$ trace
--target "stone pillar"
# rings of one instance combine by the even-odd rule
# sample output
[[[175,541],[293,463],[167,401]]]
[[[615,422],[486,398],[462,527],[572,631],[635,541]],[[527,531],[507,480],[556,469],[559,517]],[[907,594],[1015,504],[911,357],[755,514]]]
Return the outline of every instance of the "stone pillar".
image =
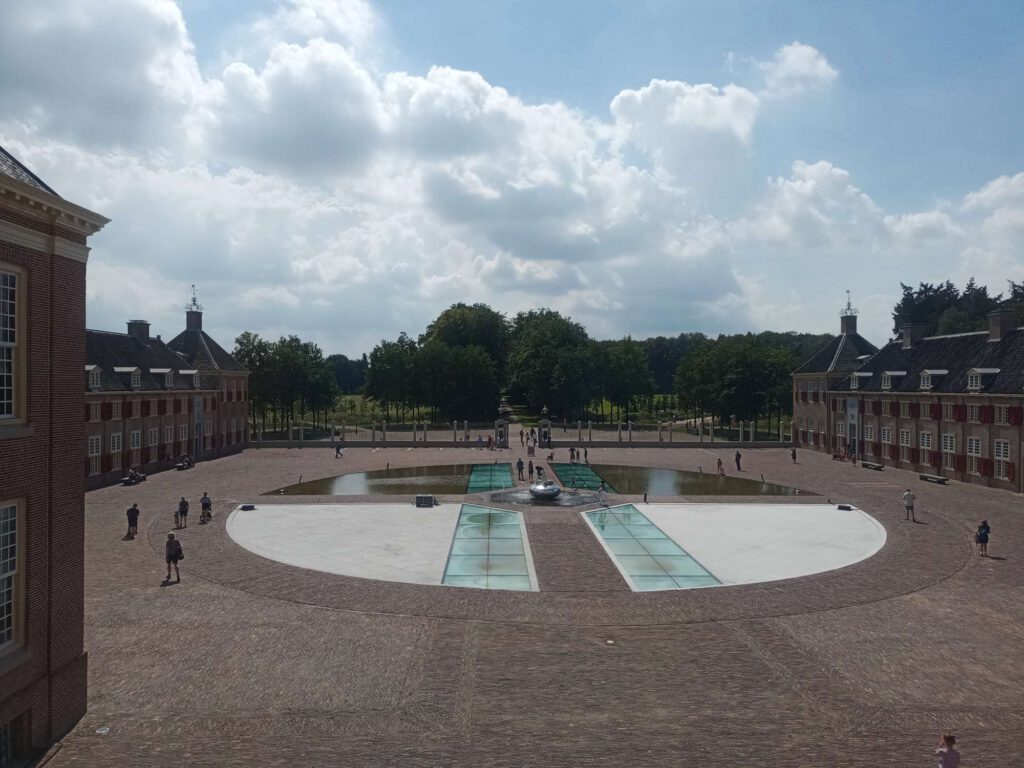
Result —
[[[381,424],[381,437],[382,445],[386,446],[387,440],[387,422],[383,421]]]
[[[699,443],[703,444],[704,440],[704,423],[702,418],[698,423],[698,433]]]
[[[453,443],[458,443],[457,432],[458,428],[458,424],[457,420],[453,420],[452,424],[453,436]]]
[[[713,418],[709,427],[709,438],[710,444],[714,444],[714,423]]]
[[[593,442],[592,435],[592,420],[588,420],[588,442]],[[1024,476],[1024,472],[1022,472],[1022,476]]]
[[[304,442],[304,421],[300,420],[299,425],[299,442],[300,444]]]
[[[577,443],[582,443],[582,421],[578,419],[577,424],[577,429],[578,433],[577,438]]]
[[[428,425],[425,421],[422,425],[422,442],[426,445],[428,441]]]
[[[621,422],[617,424],[617,439],[620,443],[622,440],[622,426]]]
[[[469,443],[470,432],[468,424],[468,420],[464,420],[463,423],[464,439],[467,444]]]
[[[341,429],[341,439],[344,440],[346,436],[346,424],[342,422]]]
[[[658,441],[659,443],[663,442],[662,430],[663,426],[662,422],[659,419],[658,426]]]
[[[631,420],[627,423],[628,435],[628,443],[632,446],[632,434],[633,420]]]
[[[377,424],[375,421],[371,421],[371,445],[376,445],[377,433]]]
[[[673,429],[674,421],[670,421],[668,424],[668,441],[671,445],[673,441]]]

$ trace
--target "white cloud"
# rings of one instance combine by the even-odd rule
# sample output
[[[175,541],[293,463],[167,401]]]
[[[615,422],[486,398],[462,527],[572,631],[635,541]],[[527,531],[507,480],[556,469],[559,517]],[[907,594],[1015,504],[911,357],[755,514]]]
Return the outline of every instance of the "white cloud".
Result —
[[[953,206],[906,212],[884,212],[842,167],[796,159],[788,176],[745,185],[766,99],[826,86],[837,72],[816,49],[794,42],[754,69],[764,78],[764,89],[657,79],[614,96],[607,115],[590,115],[563,103],[529,103],[475,73],[438,64],[423,74],[381,71],[371,57],[379,21],[371,5],[353,0],[288,0],[248,28],[256,43],[242,55],[223,54],[220,72],[201,77],[178,6],[158,0],[113,0],[84,14],[74,2],[55,2],[42,11],[23,3],[0,11],[0,70],[27,74],[0,84],[8,109],[0,120],[0,141],[65,196],[113,218],[95,241],[89,276],[89,325],[120,330],[128,316],[146,316],[165,336],[178,330],[189,283],[198,283],[208,326],[226,346],[244,328],[272,337],[295,332],[331,350],[357,354],[404,329],[415,335],[449,303],[482,301],[510,313],[543,305],[563,310],[601,337],[702,330],[714,333],[759,327],[833,330],[843,290],[877,297],[879,273],[914,282],[974,270],[998,291],[1003,276],[1020,275],[1024,174],[997,179]],[[97,81],[88,96],[67,84],[67,61],[82,61],[82,74]],[[28,59],[22,50],[70,50],[75,56]],[[891,319],[865,320],[861,328],[883,329]],[[778,99],[775,110],[793,109],[796,101]]]
[[[758,63],[758,67],[764,79],[764,89],[762,93],[767,96],[780,97],[792,96],[810,90],[828,86],[837,78],[838,73],[827,60],[823,54],[814,47],[798,42],[794,42],[778,49],[770,61]]]

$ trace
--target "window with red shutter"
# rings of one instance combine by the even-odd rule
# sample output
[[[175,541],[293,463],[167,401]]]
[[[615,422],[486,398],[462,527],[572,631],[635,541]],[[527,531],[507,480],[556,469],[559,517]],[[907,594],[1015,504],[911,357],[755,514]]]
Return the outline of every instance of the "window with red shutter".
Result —
[[[919,449],[915,448],[910,448],[908,452],[909,462],[914,464],[918,463],[919,459]]]
[[[877,457],[883,457],[882,450],[882,443],[875,441],[874,446],[873,455]]]
[[[1022,421],[1022,408],[1019,406],[1010,406],[1008,409],[1008,423],[1011,425],[1020,425]]]
[[[956,471],[962,472],[966,471],[966,455],[962,454],[957,454],[954,459],[954,464]]]
[[[889,446],[889,458],[896,460],[898,457],[898,446],[893,444]]]
[[[981,414],[979,414],[981,423],[991,424],[994,420],[994,406],[981,406],[979,410]]]
[[[1008,481],[1014,481],[1015,477],[1015,465],[1009,461],[1005,463],[1006,476]]]
[[[150,410],[151,404],[149,400],[143,400],[141,408],[142,417],[146,417],[150,416]]]
[[[920,418],[920,403],[916,402],[912,402],[910,405],[910,416],[913,418]]]
[[[960,422],[966,422],[967,416],[967,406],[964,404],[956,404],[954,407],[954,411],[955,421]]]
[[[941,420],[942,410],[941,403],[935,402],[937,403],[930,403],[930,414],[932,419],[937,420]]]
[[[90,405],[87,401],[85,404],[85,419],[87,422],[90,421]]]
[[[101,459],[101,472],[110,472],[112,465],[112,457],[108,454],[104,454]]]
[[[980,467],[980,474],[987,477],[991,477],[993,474],[993,460],[988,458],[982,458],[979,463]]]
[[[799,400],[802,402],[807,402],[807,392],[804,390],[799,392]]]
[[[931,466],[937,467],[941,467],[941,452],[933,450],[929,452],[929,462]]]

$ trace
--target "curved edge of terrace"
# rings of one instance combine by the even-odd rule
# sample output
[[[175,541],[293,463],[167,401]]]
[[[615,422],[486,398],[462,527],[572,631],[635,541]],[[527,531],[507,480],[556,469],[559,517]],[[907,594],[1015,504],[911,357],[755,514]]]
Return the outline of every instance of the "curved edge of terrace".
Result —
[[[562,591],[520,592],[472,589],[381,581],[316,571],[267,559],[235,543],[224,526],[216,526],[203,547],[189,550],[188,570],[196,576],[230,588],[270,598],[348,611],[482,621],[587,626],[659,625],[741,620],[823,611],[879,601],[920,590],[952,576],[966,565],[971,553],[954,527],[938,520],[928,527],[903,525],[864,510],[886,530],[886,544],[874,555],[848,566],[799,578],[703,589],[633,592],[620,576],[575,584],[570,579]],[[576,555],[608,562],[606,555],[579,515],[542,509],[525,511],[524,519],[540,577],[544,579],[543,567],[560,568],[557,548],[567,542],[577,545]],[[163,532],[153,523],[148,530],[150,544],[161,552]]]

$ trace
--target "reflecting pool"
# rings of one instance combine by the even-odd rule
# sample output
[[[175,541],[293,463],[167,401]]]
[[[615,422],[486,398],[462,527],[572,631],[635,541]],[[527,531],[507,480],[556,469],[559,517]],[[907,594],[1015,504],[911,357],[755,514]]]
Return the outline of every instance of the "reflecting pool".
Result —
[[[638,494],[647,493],[653,496],[744,495],[770,496],[785,495],[817,495],[807,491],[750,478],[661,468],[600,464],[582,465],[556,464],[553,468],[562,485],[592,489],[603,480],[609,493]]]
[[[273,490],[269,494],[298,495],[361,495],[460,494],[503,489],[513,485],[510,463],[493,464],[460,464],[391,468],[316,479]]]

